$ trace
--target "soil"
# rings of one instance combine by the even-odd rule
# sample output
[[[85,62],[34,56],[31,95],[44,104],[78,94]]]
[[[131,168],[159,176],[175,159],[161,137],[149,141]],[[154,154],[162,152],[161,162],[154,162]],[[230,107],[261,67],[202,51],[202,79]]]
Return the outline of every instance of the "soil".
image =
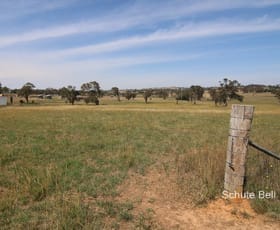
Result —
[[[263,229],[280,229],[280,222],[257,213],[252,209],[248,200],[242,199],[229,201],[219,198],[201,207],[194,206],[191,201],[179,196],[178,188],[175,177],[168,175],[162,170],[155,170],[148,171],[145,175],[140,175],[136,173],[131,173],[127,181],[120,188],[120,195],[118,199],[121,201],[131,201],[134,205],[134,213],[135,217],[141,213],[149,214],[151,218],[144,223],[147,229]],[[130,226],[123,225],[121,229],[130,229]]]

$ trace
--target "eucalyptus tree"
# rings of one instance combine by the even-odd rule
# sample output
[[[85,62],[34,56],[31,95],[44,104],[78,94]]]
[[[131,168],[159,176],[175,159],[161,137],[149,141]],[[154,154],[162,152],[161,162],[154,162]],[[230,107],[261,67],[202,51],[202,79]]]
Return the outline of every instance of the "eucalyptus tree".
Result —
[[[136,98],[137,94],[135,91],[127,90],[123,93],[123,95],[127,100],[134,99]]]
[[[155,93],[159,96],[157,97],[163,98],[163,100],[166,100],[168,96],[168,91],[165,89],[161,89],[159,90]]]
[[[273,86],[272,90],[271,88],[271,94],[272,92],[275,96],[276,97],[279,99],[280,102],[280,85],[275,85],[277,86]]]
[[[91,81],[93,82],[90,82],[82,84],[81,88],[82,94],[85,98],[84,98],[86,103],[96,103],[94,104],[99,105],[99,98],[100,98],[102,94],[101,93],[101,89],[99,83],[95,81]]]
[[[120,95],[119,88],[117,87],[112,87],[111,91],[112,91],[113,96],[116,96],[118,101],[120,102]]]
[[[148,98],[151,98],[152,94],[152,91],[150,90],[145,90],[143,95],[146,105],[148,102]]]
[[[18,94],[18,96],[21,96],[25,98],[27,104],[29,101],[29,97],[33,92],[34,87],[35,89],[35,85],[29,82],[25,83],[19,91]]]
[[[190,97],[191,92],[190,94],[190,89],[184,88],[179,88],[176,92],[176,103],[177,105],[179,100],[182,101],[189,101],[191,96]]]
[[[220,85],[217,89],[213,89],[210,91],[210,95],[214,101],[216,106],[217,105],[219,104],[222,105],[227,106],[229,100],[235,99],[241,102],[243,101],[243,96],[238,94],[240,83],[236,80],[230,80],[226,78],[222,80],[224,81],[220,81]]]
[[[190,90],[189,92],[190,100],[194,103],[192,104],[196,104],[197,99],[198,100],[200,101],[202,98],[204,93],[204,89],[200,86],[198,85],[194,85],[190,87]]]
[[[76,89],[75,86],[73,86],[69,85],[69,86],[61,88],[60,90],[59,88],[59,95],[61,95],[61,97],[66,99],[67,101],[73,105],[74,105],[74,104],[77,99],[77,95],[78,97],[79,93]]]

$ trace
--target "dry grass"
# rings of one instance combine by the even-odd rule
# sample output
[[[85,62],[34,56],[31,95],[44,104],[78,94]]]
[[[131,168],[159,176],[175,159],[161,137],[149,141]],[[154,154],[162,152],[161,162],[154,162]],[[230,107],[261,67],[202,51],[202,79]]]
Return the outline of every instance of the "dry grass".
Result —
[[[155,98],[146,105],[142,99],[118,102],[108,98],[103,98],[100,106],[79,104],[75,106],[41,101],[37,104],[0,108],[1,147],[0,152],[1,163],[0,186],[0,224],[3,229],[19,228],[68,229],[112,229],[122,229],[126,227],[147,229],[157,227],[167,222],[156,217],[156,207],[165,207],[172,203],[174,208],[179,207],[183,210],[189,207],[204,204],[220,196],[222,192],[230,108],[215,107],[212,102],[205,101],[195,105],[183,101],[177,106],[173,100],[164,101]],[[245,98],[245,103],[256,105],[256,115],[253,123],[252,140],[276,152],[280,152],[279,131],[280,105],[270,94],[258,95],[258,100],[250,95]],[[246,190],[255,191],[262,188],[274,190],[280,195],[279,174],[280,166],[278,162],[250,149],[248,156],[248,174]],[[258,212],[265,213],[279,219],[279,196],[277,199],[272,201],[253,200],[253,206]],[[142,186],[136,191],[130,187],[134,180]],[[147,187],[153,189],[147,195]],[[127,188],[125,194],[122,188]],[[141,203],[141,196],[145,205]],[[159,211],[163,217],[163,212]]]

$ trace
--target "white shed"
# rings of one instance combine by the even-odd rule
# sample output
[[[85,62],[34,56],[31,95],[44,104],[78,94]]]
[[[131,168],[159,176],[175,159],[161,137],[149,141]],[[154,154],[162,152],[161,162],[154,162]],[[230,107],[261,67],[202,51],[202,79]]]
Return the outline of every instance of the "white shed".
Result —
[[[6,106],[7,104],[7,97],[5,96],[0,96],[0,106]]]

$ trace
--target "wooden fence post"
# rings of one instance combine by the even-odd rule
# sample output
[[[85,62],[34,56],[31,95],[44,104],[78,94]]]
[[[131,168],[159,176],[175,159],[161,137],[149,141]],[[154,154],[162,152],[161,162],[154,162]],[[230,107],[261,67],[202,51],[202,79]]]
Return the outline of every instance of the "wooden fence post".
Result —
[[[245,164],[249,138],[249,132],[251,128],[252,120],[253,120],[254,106],[248,105],[232,105],[232,108],[230,122],[230,128],[229,132],[227,152],[225,173],[224,186],[224,190],[230,193],[236,193],[241,194],[243,193],[243,189],[245,173]]]

